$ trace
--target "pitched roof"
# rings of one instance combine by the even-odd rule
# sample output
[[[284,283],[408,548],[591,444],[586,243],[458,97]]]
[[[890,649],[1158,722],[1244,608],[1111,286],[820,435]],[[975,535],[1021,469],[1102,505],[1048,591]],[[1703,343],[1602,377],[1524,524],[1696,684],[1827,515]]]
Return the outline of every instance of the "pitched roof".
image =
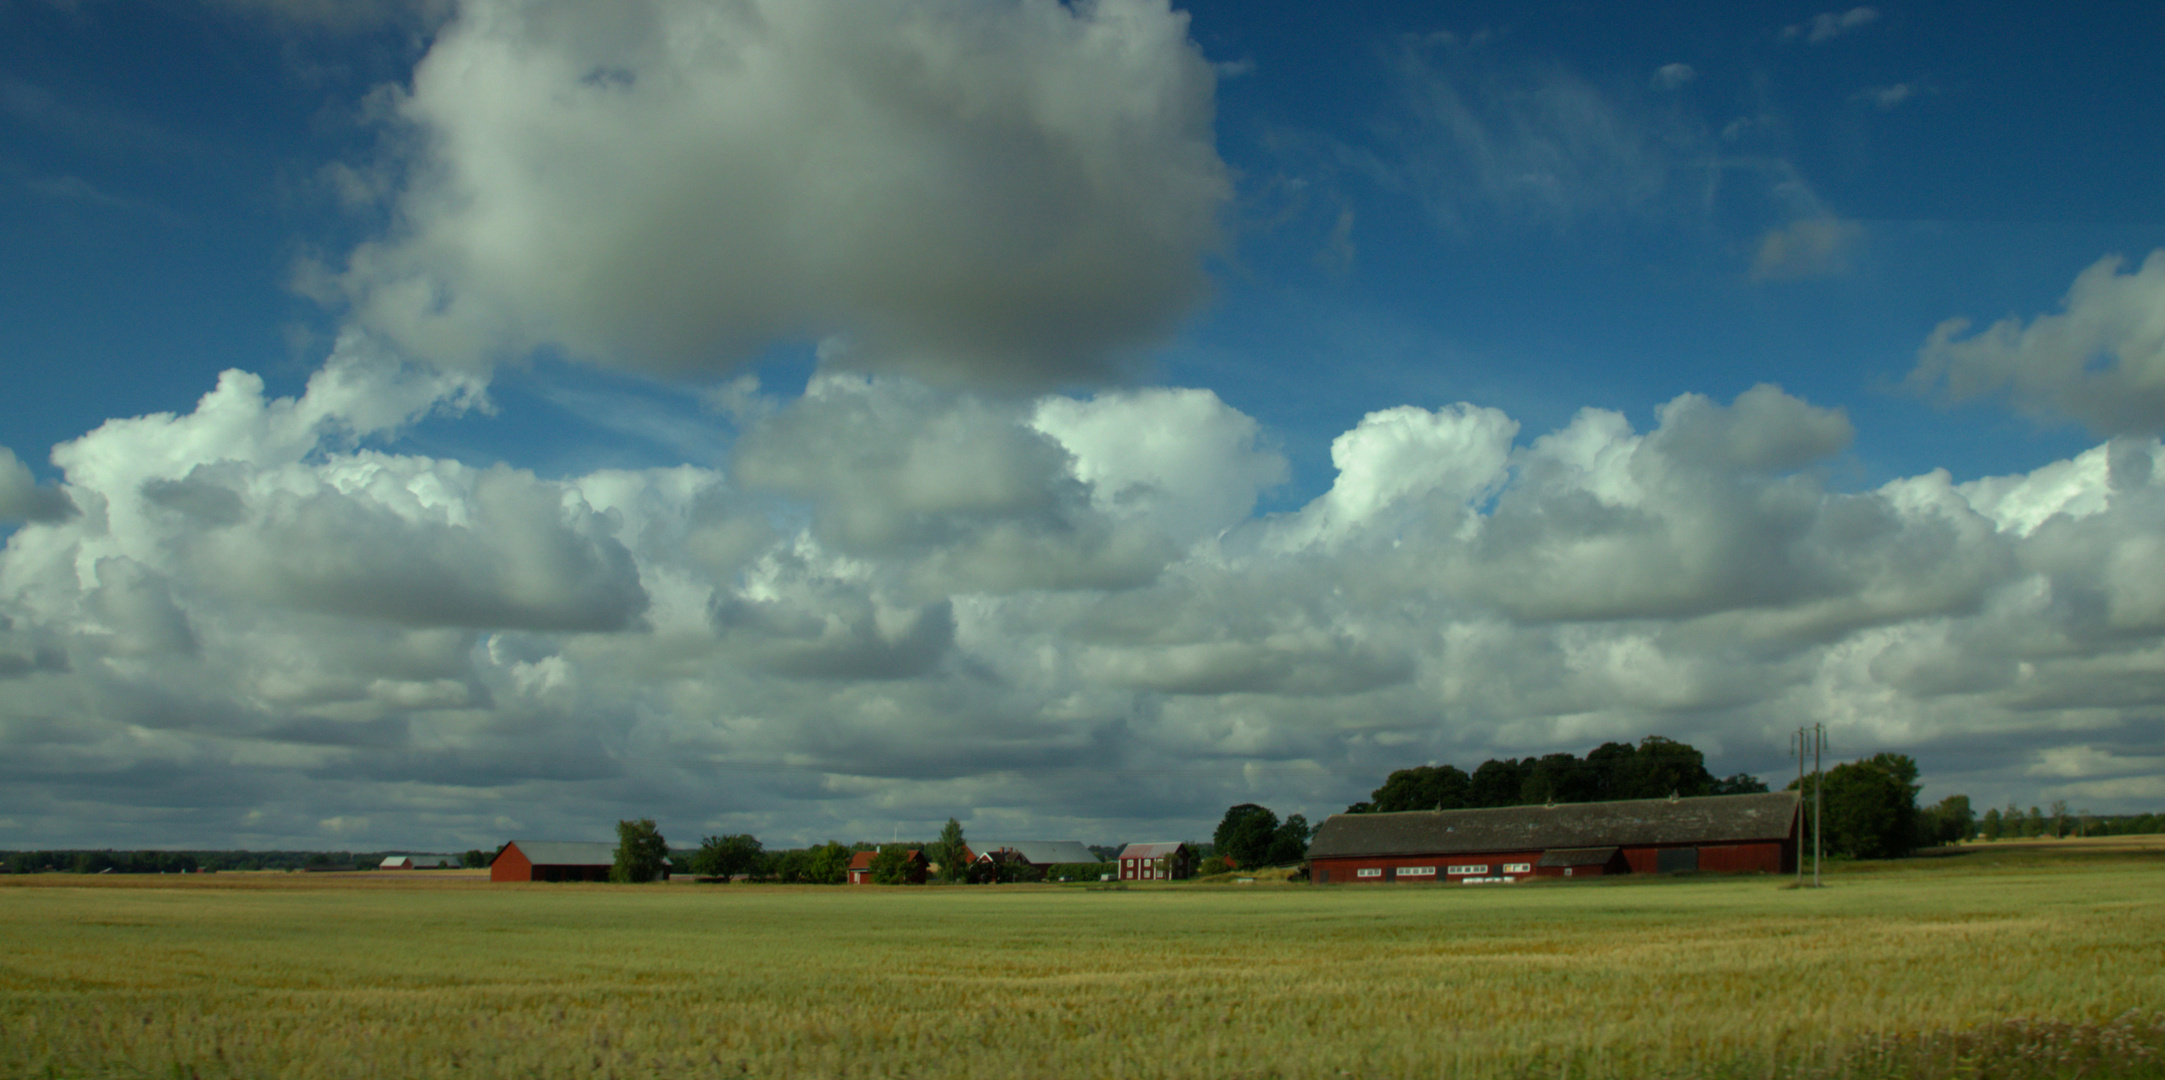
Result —
[[[1057,864],[1094,863],[1102,861],[1084,845],[1077,841],[1014,841],[971,845],[982,855],[1003,849],[1011,851],[1033,865],[1041,866]]]
[[[512,841],[509,846],[516,846],[529,862],[535,865],[614,865],[616,845],[602,842]]]
[[[1530,850],[1672,843],[1710,843],[1776,840],[1788,837],[1798,810],[1798,795],[1792,792],[1437,811],[1332,815],[1319,829],[1308,851],[1309,858]]]
[[[848,868],[853,871],[868,870],[873,860],[879,853],[875,850],[862,850],[854,854]]]
[[[1152,859],[1170,856],[1188,846],[1182,842],[1158,842],[1156,843],[1132,843],[1125,846],[1116,858],[1121,859]]]

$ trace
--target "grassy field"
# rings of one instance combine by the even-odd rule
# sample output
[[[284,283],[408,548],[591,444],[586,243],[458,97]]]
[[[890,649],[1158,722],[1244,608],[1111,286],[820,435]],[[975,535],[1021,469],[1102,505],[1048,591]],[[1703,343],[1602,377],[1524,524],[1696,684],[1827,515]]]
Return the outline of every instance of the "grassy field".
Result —
[[[1820,890],[1783,889],[1781,879],[1712,877],[1496,887],[1239,885],[1106,889],[1043,886],[855,889],[742,886],[494,886],[471,876],[405,874],[0,879],[0,1073],[44,1077],[1091,1076],[1095,1077],[1696,1076],[2163,1076],[2165,1061],[2165,848],[2065,842],[1843,868]]]

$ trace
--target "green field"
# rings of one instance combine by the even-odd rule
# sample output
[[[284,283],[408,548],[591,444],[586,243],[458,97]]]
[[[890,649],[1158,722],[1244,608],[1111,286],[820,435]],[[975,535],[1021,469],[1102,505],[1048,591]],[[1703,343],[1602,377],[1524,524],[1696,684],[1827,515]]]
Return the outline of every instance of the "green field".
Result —
[[[1198,885],[1112,890],[1049,886],[882,888],[661,885],[494,886],[471,877],[378,874],[107,878],[54,875],[0,879],[0,1072],[23,1076],[289,1077],[686,1076],[2165,1076],[2165,849],[2066,844],[1845,868],[1822,890],[1783,889],[1780,879],[1711,877],[1495,887]]]

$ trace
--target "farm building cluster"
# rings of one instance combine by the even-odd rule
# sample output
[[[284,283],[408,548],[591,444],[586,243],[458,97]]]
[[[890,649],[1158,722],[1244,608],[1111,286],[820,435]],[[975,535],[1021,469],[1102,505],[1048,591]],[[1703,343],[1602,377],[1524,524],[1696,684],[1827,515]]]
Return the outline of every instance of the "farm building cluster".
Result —
[[[1018,841],[965,846],[963,854],[967,862],[997,865],[1018,863],[1041,871],[1056,867],[1102,864],[1102,877],[1124,880],[1181,880],[1194,876],[1198,859],[1191,845],[1178,842],[1130,844],[1108,863],[1079,841]],[[505,845],[490,864],[490,880],[501,882],[607,881],[615,859],[615,846],[604,842],[514,841]],[[877,851],[856,851],[846,871],[849,884],[873,884],[872,865]],[[919,884],[938,869],[919,849],[907,852],[906,880]]]
[[[1578,877],[1694,871],[1792,873],[1798,868],[1802,815],[1798,792],[1752,794],[1488,808],[1332,815],[1316,832],[1306,853],[1312,882],[1331,884],[1406,882],[1506,883],[1534,877]],[[964,856],[973,863],[1021,863],[1040,870],[1098,863],[1103,879],[1123,881],[1183,880],[1195,876],[1198,860],[1193,846],[1178,842],[1129,844],[1107,863],[1076,841],[1022,841],[965,847]],[[500,850],[490,868],[493,881],[607,881],[616,849],[608,843],[513,841]],[[850,884],[872,884],[873,851],[860,851],[847,869]],[[919,883],[937,869],[920,850],[908,852],[906,878]]]

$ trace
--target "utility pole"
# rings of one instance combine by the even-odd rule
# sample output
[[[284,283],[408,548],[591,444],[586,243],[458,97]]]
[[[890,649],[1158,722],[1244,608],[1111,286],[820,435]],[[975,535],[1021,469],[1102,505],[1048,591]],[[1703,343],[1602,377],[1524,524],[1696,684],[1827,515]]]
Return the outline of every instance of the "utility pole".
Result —
[[[1801,799],[1804,788],[1804,757],[1806,741],[1806,729],[1800,725],[1793,739],[1793,748],[1796,754],[1798,763],[1798,774],[1797,789]],[[1803,884],[1804,862],[1802,855],[1803,827],[1800,815],[1796,849],[1796,863],[1797,885],[1801,888]]]
[[[1823,800],[1822,796],[1824,776],[1822,761],[1824,737],[1823,725],[1814,723],[1814,843],[1813,888],[1821,887],[1820,866],[1823,847]]]

